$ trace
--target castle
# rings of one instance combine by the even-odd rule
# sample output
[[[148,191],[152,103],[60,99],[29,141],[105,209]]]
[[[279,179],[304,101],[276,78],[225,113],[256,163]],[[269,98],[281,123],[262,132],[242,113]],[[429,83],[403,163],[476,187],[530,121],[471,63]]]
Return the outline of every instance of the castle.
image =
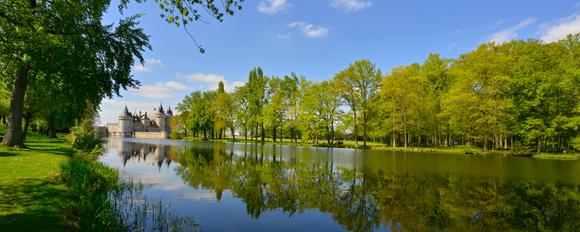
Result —
[[[155,111],[154,120],[150,119],[146,111],[143,115],[141,112],[133,114],[129,112],[129,111],[126,105],[118,119],[118,123],[109,123],[106,125],[107,129],[107,135],[110,137],[123,137],[146,138],[169,138],[171,133],[170,125],[170,121],[173,116],[173,113],[170,106],[166,113],[161,104],[158,109]]]

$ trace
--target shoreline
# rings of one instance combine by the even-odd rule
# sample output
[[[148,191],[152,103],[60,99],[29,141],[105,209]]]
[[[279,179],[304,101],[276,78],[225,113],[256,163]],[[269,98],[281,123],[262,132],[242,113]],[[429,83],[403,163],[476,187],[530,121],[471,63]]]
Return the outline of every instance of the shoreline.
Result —
[[[277,145],[294,146],[311,147],[334,148],[342,148],[366,150],[375,150],[395,152],[426,153],[442,153],[464,155],[498,156],[505,157],[522,157],[547,160],[580,160],[580,153],[549,153],[545,152],[537,153],[530,152],[522,153],[515,153],[509,150],[485,150],[478,148],[456,147],[395,147],[387,146],[381,143],[373,142],[367,142],[367,146],[364,148],[359,140],[359,146],[355,146],[353,141],[346,141],[342,144],[334,144],[330,145],[326,143],[321,143],[317,144],[297,142],[284,141],[275,141],[267,140],[262,143],[261,140],[253,140],[225,138],[219,139],[209,139],[205,140],[197,137],[180,138],[186,141],[209,142],[224,142],[247,143]]]

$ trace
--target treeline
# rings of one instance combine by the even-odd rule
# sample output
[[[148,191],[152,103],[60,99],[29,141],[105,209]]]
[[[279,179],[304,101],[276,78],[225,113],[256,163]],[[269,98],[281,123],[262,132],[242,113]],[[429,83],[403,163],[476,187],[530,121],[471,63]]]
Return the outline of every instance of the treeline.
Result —
[[[265,75],[260,67],[250,71],[248,82],[231,93],[225,92],[221,82],[217,91],[196,91],[187,96],[177,107],[180,113],[173,120],[174,132],[184,136],[199,136],[205,139],[239,135],[258,141],[287,139],[298,142],[334,144],[345,139],[354,140],[357,147],[360,139],[365,147],[368,140],[378,141],[391,146],[411,146],[430,147],[467,145],[488,149],[510,149],[520,151],[562,151],[580,149],[580,33],[554,43],[544,43],[538,40],[514,41],[502,44],[486,43],[456,59],[443,59],[437,54],[430,54],[424,62],[395,68],[385,75],[369,60],[357,61],[338,73],[330,80],[312,82],[293,73],[283,77]]]

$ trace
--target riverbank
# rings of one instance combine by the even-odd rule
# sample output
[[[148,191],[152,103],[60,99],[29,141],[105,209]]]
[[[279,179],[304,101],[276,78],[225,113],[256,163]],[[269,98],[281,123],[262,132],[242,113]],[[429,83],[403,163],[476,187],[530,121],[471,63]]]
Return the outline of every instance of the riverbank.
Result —
[[[59,180],[60,166],[70,160],[74,150],[67,144],[65,139],[51,139],[41,136],[29,135],[25,143],[28,148],[10,148],[0,146],[0,193],[0,228],[4,231],[58,231],[69,230],[66,220],[65,211],[70,205],[70,193],[66,185]]]
[[[0,203],[0,225],[1,231],[118,231],[125,230],[121,220],[116,217],[114,208],[108,195],[111,190],[118,188],[118,174],[116,170],[107,167],[94,159],[91,154],[75,151],[62,135],[55,139],[50,139],[43,136],[29,135],[25,142],[26,148],[18,148],[0,147]]]
[[[288,139],[274,141],[268,138],[265,139],[264,144],[293,146],[314,147],[328,147],[339,148],[362,149],[381,150],[385,151],[398,152],[437,153],[458,154],[480,155],[491,156],[510,156],[529,157],[538,159],[561,160],[580,160],[580,153],[569,153],[565,154],[557,153],[543,153],[537,154],[529,152],[530,153],[515,153],[509,150],[484,150],[480,148],[472,147],[400,147],[392,147],[379,142],[367,141],[367,146],[362,146],[362,142],[360,140],[357,146],[354,141],[348,140],[338,144],[317,143],[319,144],[296,142],[292,142]],[[234,140],[230,138],[223,139],[210,139],[206,141],[223,142],[254,143],[262,143],[260,139],[258,141],[254,140],[238,139]],[[203,139],[195,137],[188,137],[184,140],[193,141],[204,141]]]

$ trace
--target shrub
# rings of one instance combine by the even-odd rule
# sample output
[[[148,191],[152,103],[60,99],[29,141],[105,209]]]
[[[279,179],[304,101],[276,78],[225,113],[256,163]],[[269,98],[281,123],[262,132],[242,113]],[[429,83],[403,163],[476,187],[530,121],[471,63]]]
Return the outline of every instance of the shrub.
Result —
[[[103,149],[101,146],[103,139],[94,129],[92,125],[92,120],[88,120],[84,119],[77,125],[71,128],[71,132],[68,136],[68,140],[71,144],[73,148],[83,152],[95,155],[102,153]]]

